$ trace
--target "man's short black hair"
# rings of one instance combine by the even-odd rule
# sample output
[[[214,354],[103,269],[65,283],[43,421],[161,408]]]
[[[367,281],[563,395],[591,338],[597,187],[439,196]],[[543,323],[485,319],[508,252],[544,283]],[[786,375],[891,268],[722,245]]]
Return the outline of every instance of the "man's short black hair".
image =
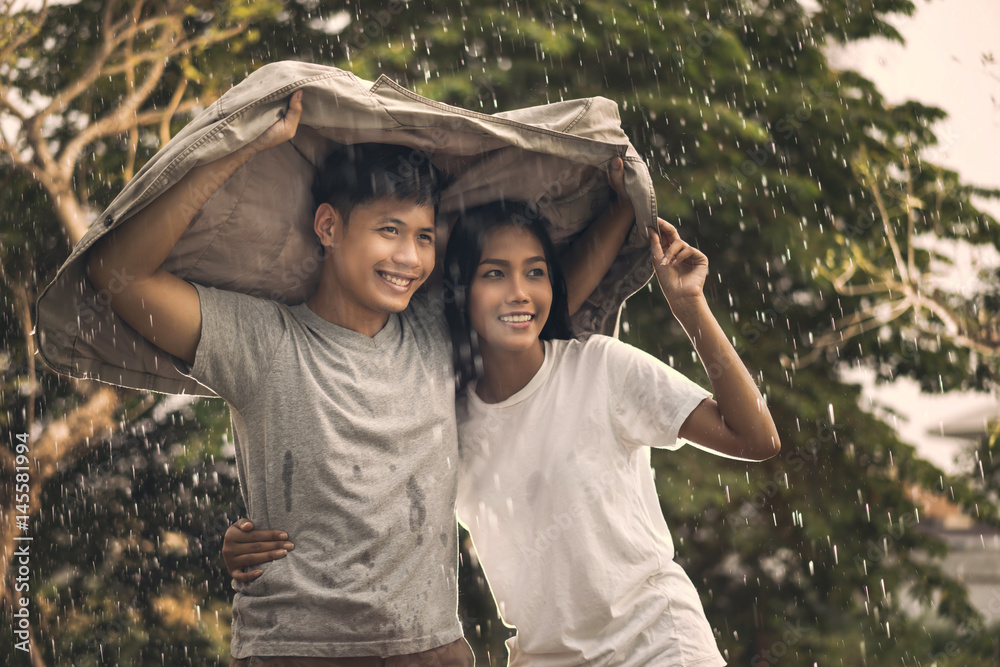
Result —
[[[389,198],[404,200],[414,198],[418,205],[433,206],[436,214],[441,192],[450,182],[448,176],[433,165],[427,152],[398,145],[371,143],[360,143],[341,147],[330,154],[316,174],[312,188],[315,204],[329,203],[346,223],[355,207],[378,199]]]

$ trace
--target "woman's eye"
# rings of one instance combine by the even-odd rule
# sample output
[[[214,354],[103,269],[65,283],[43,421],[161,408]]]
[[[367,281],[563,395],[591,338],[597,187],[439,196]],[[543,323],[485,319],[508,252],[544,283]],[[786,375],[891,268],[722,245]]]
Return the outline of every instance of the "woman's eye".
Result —
[[[485,272],[482,277],[485,278],[499,278],[504,276],[501,271],[497,269],[493,269]]]
[[[527,276],[536,277],[545,277],[545,270],[540,268],[536,268],[529,271]]]

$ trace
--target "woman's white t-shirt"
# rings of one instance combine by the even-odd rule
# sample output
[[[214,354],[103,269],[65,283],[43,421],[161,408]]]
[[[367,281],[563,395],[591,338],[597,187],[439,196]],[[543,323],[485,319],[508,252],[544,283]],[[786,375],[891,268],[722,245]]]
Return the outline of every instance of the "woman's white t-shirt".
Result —
[[[526,387],[503,402],[487,405],[469,389],[458,401],[460,456],[458,515],[471,534],[504,622],[517,627],[518,635],[508,640],[511,667],[581,665],[725,665],[693,584],[674,559],[673,543],[660,509],[649,462],[649,447],[679,449],[678,430],[689,414],[709,393],[650,355],[606,336],[592,336],[586,341],[546,340],[544,364]]]

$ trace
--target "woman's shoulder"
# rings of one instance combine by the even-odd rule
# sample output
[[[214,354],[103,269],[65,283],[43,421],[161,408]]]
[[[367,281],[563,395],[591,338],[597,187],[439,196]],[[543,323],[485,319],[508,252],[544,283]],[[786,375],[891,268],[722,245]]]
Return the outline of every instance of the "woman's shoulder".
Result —
[[[619,353],[622,348],[628,348],[628,345],[613,337],[600,334],[592,334],[583,339],[579,338],[564,342],[568,343],[568,349],[575,351],[577,354],[589,356],[602,356]]]
[[[611,375],[618,377],[636,368],[663,365],[660,361],[646,352],[614,337],[594,333],[585,339],[572,341],[574,345],[570,350],[574,350],[578,365],[590,367],[594,369],[603,368]]]
[[[548,341],[556,361],[588,365],[603,363],[621,353],[619,348],[628,346],[614,338],[599,334],[592,334],[585,338],[565,339],[559,339]]]

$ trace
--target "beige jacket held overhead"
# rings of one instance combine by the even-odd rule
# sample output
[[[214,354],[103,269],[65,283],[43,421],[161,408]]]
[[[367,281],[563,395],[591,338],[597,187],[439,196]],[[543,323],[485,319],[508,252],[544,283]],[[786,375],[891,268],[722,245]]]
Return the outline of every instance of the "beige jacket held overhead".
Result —
[[[321,252],[312,230],[313,205],[310,189],[315,167],[339,144],[373,141],[411,146],[413,161],[428,159],[458,177],[444,194],[440,214],[450,219],[457,210],[506,196],[537,204],[558,246],[564,245],[596,218],[612,200],[605,173],[610,159],[624,158],[626,187],[636,209],[637,223],[600,286],[574,319],[581,331],[613,332],[622,301],[648,281],[652,271],[644,228],[655,222],[655,200],[648,170],[622,130],[616,104],[599,96],[488,115],[449,106],[419,96],[383,76],[373,84],[338,68],[288,61],[262,66],[199,115],[151,159],[91,227],[38,300],[36,335],[41,358],[57,372],[157,392],[213,395],[210,390],[177,372],[169,356],[144,339],[114,314],[109,305],[111,295],[96,291],[85,276],[85,254],[96,240],[134,215],[195,167],[217,159],[250,143],[278,119],[293,91],[304,90],[304,111],[296,139],[256,156],[222,186],[198,214],[163,266],[185,280],[293,303],[304,300],[318,280]],[[129,276],[121,276],[109,286],[111,292]]]

